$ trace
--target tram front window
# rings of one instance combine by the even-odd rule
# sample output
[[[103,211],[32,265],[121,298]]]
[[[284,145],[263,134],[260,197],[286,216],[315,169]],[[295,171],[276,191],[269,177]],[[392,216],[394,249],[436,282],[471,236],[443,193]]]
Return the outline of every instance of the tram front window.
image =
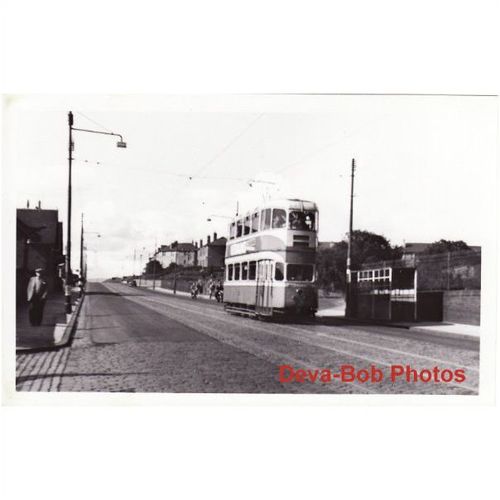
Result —
[[[301,212],[303,211],[291,211],[289,215],[289,228],[293,230],[315,231],[315,212],[311,211]]]
[[[287,269],[287,281],[313,281],[313,265],[288,264]]]
[[[266,230],[271,228],[271,215],[272,209],[266,209],[261,211],[261,230]]]
[[[272,226],[274,229],[279,228],[284,228],[286,225],[286,211],[282,209],[273,209],[273,213]]]

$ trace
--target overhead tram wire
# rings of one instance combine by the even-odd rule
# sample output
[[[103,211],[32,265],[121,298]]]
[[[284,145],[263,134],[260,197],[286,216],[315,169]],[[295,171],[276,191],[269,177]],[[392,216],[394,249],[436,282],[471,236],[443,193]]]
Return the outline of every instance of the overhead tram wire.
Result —
[[[204,180],[216,180],[241,182],[247,184],[255,183],[276,185],[276,182],[238,177],[220,176],[200,176],[195,179]],[[134,167],[120,166],[120,169],[124,170],[128,170],[146,172],[156,173],[186,179],[192,179],[191,175],[167,171],[159,169],[153,169],[141,167]],[[75,162],[98,166],[105,165],[117,167],[117,165],[107,162],[102,162],[94,160],[87,160],[89,159],[82,160],[74,159]]]
[[[345,134],[313,151],[305,155],[300,159],[295,161],[280,169],[275,172],[277,173],[281,173],[287,170],[303,163],[304,162],[337,144],[343,140],[347,139],[364,128],[368,125],[378,121],[377,119],[367,122],[349,133]]]
[[[75,111],[75,113],[81,116],[104,130],[111,133],[112,131],[112,130],[108,128],[79,111]]]
[[[234,144],[266,113],[261,113],[253,120],[238,134],[234,137],[215,155],[208,161],[204,164],[193,174],[188,176],[190,181],[194,178],[199,178],[199,174],[212,164],[218,159]]]
[[[183,174],[171,172],[167,172],[163,170],[149,169],[141,168],[125,167],[121,166],[120,168],[128,170],[136,170],[153,172],[176,177],[183,178],[190,180],[196,179],[213,180],[221,180],[243,182],[250,185],[253,183],[265,183],[272,184],[269,182],[252,179],[248,179],[222,176],[200,176],[199,174],[218,159],[233,145],[261,118],[263,117],[265,113],[261,113],[253,120],[239,133],[234,137],[214,156],[210,160],[204,164],[193,174]],[[111,130],[103,125],[80,111],[74,112],[106,131],[111,132]],[[87,163],[94,163],[97,165],[102,165],[102,162],[89,160],[79,160],[82,162]]]

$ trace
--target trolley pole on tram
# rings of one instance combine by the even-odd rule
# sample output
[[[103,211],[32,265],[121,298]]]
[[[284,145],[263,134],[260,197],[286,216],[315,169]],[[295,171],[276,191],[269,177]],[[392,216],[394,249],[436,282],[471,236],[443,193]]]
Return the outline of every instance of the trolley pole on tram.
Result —
[[[355,164],[355,160],[353,157],[351,168],[351,182],[350,205],[349,233],[348,238],[347,260],[346,265],[346,309],[345,313],[346,317],[350,317],[352,313],[352,292],[351,269],[352,247],[353,219],[353,206],[354,188]]]

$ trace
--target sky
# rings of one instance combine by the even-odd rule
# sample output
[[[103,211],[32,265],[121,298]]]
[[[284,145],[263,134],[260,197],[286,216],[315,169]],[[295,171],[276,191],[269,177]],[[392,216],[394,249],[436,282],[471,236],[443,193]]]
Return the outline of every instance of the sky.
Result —
[[[339,241],[348,231],[351,159],[356,158],[354,228],[382,234],[394,244],[461,239],[472,245],[482,245],[494,221],[497,114],[495,97],[449,96],[297,95],[155,96],[39,96],[10,96],[5,103],[3,163],[5,194],[9,199],[10,217],[29,200],[32,208],[40,200],[43,208],[57,208],[66,231],[68,131],[67,112],[74,111],[74,126],[123,134],[127,149],[116,148],[116,137],[74,132],[72,235],[72,268],[78,268],[80,217],[84,212],[89,277],[106,277],[137,272],[157,246],[175,241],[205,241],[209,234],[227,235],[228,218],[235,214],[237,202],[241,213],[254,208],[267,199],[292,197],[316,201],[320,211],[319,241]]]

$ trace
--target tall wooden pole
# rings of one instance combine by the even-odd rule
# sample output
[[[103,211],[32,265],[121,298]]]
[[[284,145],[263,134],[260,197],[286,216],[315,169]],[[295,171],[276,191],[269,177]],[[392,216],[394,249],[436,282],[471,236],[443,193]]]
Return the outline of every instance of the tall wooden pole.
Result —
[[[80,246],[80,277],[83,278],[84,268],[84,233],[83,218],[84,216],[82,212],[81,217],[81,225]]]
[[[68,148],[68,180],[67,209],[67,240],[65,266],[65,310],[67,314],[72,313],[71,294],[72,279],[71,272],[71,221],[72,199],[72,156],[73,142],[72,138],[73,120],[73,115],[71,111],[68,114],[69,137]]]
[[[352,315],[352,293],[351,270],[352,248],[353,220],[353,207],[354,189],[355,163],[355,159],[352,159],[351,174],[351,182],[350,205],[349,231],[348,242],[348,246],[346,268],[346,316],[348,317]]]

